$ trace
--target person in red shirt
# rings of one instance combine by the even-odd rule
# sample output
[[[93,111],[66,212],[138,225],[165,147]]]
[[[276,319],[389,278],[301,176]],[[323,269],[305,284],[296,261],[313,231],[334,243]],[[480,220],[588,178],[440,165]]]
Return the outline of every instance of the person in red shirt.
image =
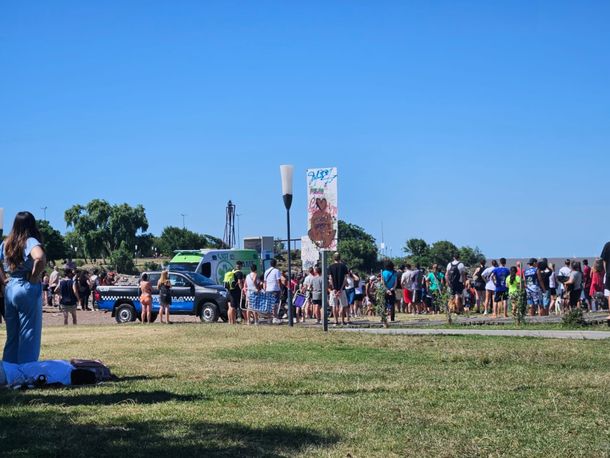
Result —
[[[598,305],[600,301],[603,305],[604,299],[604,276],[605,274],[603,266],[603,261],[599,259],[595,261],[593,269],[590,276],[590,285],[588,289],[588,294],[591,299],[591,311],[597,311]]]

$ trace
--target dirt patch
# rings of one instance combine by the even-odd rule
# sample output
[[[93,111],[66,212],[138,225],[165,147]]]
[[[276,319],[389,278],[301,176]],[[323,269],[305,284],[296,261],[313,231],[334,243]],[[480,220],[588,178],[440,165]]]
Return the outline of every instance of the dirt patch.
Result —
[[[112,316],[110,312],[94,311],[83,311],[79,308],[77,311],[77,320],[78,324],[89,325],[119,325]],[[58,326],[63,325],[63,314],[57,307],[43,307],[43,326]],[[201,323],[199,317],[194,316],[174,315],[170,315],[170,320],[176,322],[188,322]],[[69,322],[71,326],[71,316],[69,316]]]

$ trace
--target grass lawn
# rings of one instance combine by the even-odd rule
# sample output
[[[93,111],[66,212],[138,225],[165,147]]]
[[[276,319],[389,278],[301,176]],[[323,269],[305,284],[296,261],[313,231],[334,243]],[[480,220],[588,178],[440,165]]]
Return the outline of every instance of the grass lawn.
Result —
[[[610,342],[515,338],[382,336],[333,332],[326,335],[315,329],[188,324],[169,326],[118,325],[44,328],[42,358],[102,358],[122,380],[118,382],[87,388],[18,391],[0,390],[0,455],[5,456],[219,456],[482,456],[610,456]]]

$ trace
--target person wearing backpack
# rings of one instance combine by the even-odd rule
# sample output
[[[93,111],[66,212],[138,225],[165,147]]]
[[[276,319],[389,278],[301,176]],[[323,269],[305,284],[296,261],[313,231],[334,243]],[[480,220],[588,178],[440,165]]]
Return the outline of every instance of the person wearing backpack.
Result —
[[[234,269],[226,273],[224,278],[225,286],[228,290],[230,294],[229,308],[228,315],[228,320],[230,324],[235,324],[237,321],[237,314],[241,304],[242,298],[242,289],[243,291],[245,277],[242,271],[243,263],[242,261],[237,261]]]
[[[64,317],[64,325],[68,325],[68,314],[72,315],[73,326],[77,324],[77,320],[76,309],[80,299],[79,296],[79,291],[77,283],[73,280],[74,274],[73,269],[66,268],[64,272],[64,278],[59,283],[56,290],[60,298],[60,308]]]
[[[460,256],[456,252],[453,257],[453,261],[447,265],[446,281],[454,298],[456,310],[459,314],[463,309],[463,300],[462,295],[464,290],[465,278],[465,265],[459,260]]]
[[[479,265],[474,272],[473,277],[473,285],[475,290],[476,300],[476,309],[477,313],[480,313],[481,305],[484,299],[485,295],[485,281],[482,276],[483,271],[486,269],[486,260],[482,258],[479,262]]]

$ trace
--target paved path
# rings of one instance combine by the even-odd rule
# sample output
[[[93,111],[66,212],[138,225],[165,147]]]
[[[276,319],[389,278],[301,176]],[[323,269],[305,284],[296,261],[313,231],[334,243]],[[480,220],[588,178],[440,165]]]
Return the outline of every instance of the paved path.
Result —
[[[595,340],[610,339],[610,332],[606,331],[577,331],[543,330],[517,330],[475,329],[407,329],[403,328],[399,329],[367,328],[334,328],[331,330],[339,332],[362,332],[376,334],[401,335],[471,335],[494,336],[523,337],[553,338],[560,339]]]

